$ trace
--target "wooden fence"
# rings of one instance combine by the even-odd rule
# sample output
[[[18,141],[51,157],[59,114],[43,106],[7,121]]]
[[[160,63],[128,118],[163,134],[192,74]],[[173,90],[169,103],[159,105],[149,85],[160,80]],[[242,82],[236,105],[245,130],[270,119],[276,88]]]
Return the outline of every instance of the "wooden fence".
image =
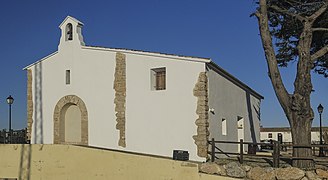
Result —
[[[268,158],[272,158],[272,163],[273,167],[279,167],[280,160],[282,157],[281,152],[281,150],[289,148],[311,148],[312,150],[312,157],[295,157],[291,156],[289,157],[284,156],[283,158],[288,158],[292,160],[314,160],[315,153],[318,149],[322,148],[327,153],[328,145],[319,145],[315,144],[309,145],[295,145],[290,143],[282,144],[278,141],[272,141],[272,144],[265,143],[261,143],[245,142],[241,139],[239,142],[233,141],[215,141],[213,137],[212,140],[208,142],[211,148],[211,151],[207,152],[211,155],[211,161],[214,162],[216,158],[217,160],[216,154],[224,154],[228,156],[231,155],[236,155],[238,158],[241,165],[244,161],[244,157],[247,156],[252,156]],[[239,144],[239,152],[225,152],[220,149],[216,144]],[[272,147],[273,153],[272,151],[272,155],[270,155],[256,154],[257,148],[262,145],[263,146],[267,146]],[[247,149],[252,151],[253,152],[248,152],[248,154],[244,154],[244,145],[248,145],[249,149]]]

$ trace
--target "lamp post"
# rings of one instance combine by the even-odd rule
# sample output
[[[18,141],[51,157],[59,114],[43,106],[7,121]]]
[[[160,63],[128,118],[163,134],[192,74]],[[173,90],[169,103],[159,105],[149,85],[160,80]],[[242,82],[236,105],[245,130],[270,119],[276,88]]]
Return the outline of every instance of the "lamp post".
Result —
[[[317,108],[320,118],[320,145],[323,145],[322,138],[322,113],[324,108],[323,107],[320,103],[319,106]],[[323,148],[321,146],[319,149],[319,157],[323,157],[324,156],[323,152]]]
[[[11,96],[11,95],[7,98],[7,102],[9,105],[9,140],[8,141],[10,145],[11,143],[12,136],[11,125],[11,105],[13,104],[14,100]]]

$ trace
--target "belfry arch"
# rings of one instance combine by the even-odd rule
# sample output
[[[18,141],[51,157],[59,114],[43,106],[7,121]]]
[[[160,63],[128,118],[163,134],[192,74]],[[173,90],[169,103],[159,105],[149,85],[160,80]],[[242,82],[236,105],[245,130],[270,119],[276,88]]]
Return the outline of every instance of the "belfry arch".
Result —
[[[82,99],[75,95],[68,95],[61,98],[57,103],[55,107],[53,116],[54,126],[54,144],[75,144],[88,145],[88,113],[85,104]]]

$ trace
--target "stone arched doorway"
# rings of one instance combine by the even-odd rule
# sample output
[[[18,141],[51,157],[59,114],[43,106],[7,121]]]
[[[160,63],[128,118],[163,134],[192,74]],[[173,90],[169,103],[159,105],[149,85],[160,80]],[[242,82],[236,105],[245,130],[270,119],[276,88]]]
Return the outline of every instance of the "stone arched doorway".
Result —
[[[82,99],[75,95],[68,95],[61,98],[57,103],[54,110],[53,121],[54,119],[54,144],[77,144],[88,145],[88,114],[86,106]]]

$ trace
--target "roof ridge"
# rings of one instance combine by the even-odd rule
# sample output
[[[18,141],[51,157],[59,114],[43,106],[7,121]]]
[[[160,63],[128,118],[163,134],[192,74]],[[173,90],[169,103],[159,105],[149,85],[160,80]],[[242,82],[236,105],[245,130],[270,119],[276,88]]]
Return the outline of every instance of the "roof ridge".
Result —
[[[211,60],[211,58],[205,57],[194,56],[190,56],[178,54],[165,53],[161,52],[152,51],[148,51],[137,49],[121,48],[109,47],[101,46],[97,46],[85,45],[85,47],[100,48],[110,49],[117,50],[123,50],[139,52],[148,53],[152,53],[164,55],[168,55],[181,57],[190,58],[196,58],[200,59]]]
[[[59,26],[60,27],[65,23],[63,22],[67,21],[67,19],[71,19],[77,23],[81,25],[84,25],[82,22],[75,18],[69,15],[67,16],[66,16],[64,20],[63,20]]]

